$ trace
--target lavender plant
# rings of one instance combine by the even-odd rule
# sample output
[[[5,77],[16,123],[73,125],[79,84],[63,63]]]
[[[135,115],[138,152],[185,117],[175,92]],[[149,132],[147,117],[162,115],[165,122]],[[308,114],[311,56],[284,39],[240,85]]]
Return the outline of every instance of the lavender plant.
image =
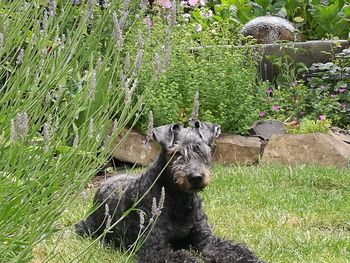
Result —
[[[35,245],[51,236],[60,229],[57,223],[67,204],[71,202],[96,172],[100,165],[106,161],[113,147],[118,147],[112,142],[126,124],[133,125],[142,109],[144,94],[153,83],[153,73],[149,72],[143,91],[138,93],[138,100],[133,99],[139,83],[143,54],[152,57],[153,50],[147,45],[149,31],[140,18],[145,10],[139,8],[139,1],[102,1],[98,3],[94,0],[86,1],[24,1],[16,0],[2,2],[2,13],[0,20],[0,78],[0,204],[0,262],[28,262],[32,256],[32,250]]]

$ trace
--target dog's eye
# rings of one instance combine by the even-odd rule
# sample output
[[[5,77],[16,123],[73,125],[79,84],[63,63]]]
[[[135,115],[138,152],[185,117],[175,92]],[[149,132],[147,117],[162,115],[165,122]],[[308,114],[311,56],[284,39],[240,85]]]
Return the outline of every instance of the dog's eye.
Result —
[[[204,157],[205,155],[203,151],[203,148],[198,145],[195,145],[193,148],[193,152],[194,152],[199,156],[200,156]]]
[[[197,153],[200,153],[201,151],[199,146],[198,145],[194,145],[193,147],[193,151]]]

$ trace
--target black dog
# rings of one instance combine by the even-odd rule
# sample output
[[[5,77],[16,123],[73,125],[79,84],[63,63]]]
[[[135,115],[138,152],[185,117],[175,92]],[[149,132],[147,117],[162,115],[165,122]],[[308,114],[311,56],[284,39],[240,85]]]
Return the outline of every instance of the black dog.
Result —
[[[210,262],[224,263],[229,262],[262,262],[254,254],[241,244],[236,244],[215,236],[204,212],[202,200],[197,193],[204,189],[211,179],[211,146],[214,140],[220,133],[220,126],[196,121],[192,127],[186,128],[176,124],[159,127],[153,130],[153,137],[162,145],[162,150],[158,158],[141,176],[123,175],[118,175],[105,182],[96,193],[94,203],[100,206],[89,217],[76,225],[76,229],[79,234],[97,236],[103,234],[106,241],[117,245],[130,246],[136,241],[143,226],[143,222],[153,221],[154,225],[138,253],[138,261],[143,263]],[[135,208],[127,217],[120,220],[122,213],[131,208]],[[112,226],[109,232],[104,231],[108,226]],[[159,200],[158,205],[155,198]]]

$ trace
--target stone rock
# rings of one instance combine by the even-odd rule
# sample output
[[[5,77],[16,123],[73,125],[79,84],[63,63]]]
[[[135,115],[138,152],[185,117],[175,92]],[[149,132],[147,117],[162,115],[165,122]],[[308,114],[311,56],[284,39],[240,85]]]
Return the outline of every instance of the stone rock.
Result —
[[[160,145],[153,141],[149,142],[149,147],[147,151],[145,144],[146,137],[140,133],[135,131],[129,131],[125,129],[121,133],[118,137],[116,141],[116,147],[113,151],[113,157],[121,161],[140,165],[147,166],[156,159],[160,151]]]
[[[216,139],[216,146],[213,154],[214,162],[225,165],[234,164],[246,165],[250,165],[254,164],[258,162],[261,150],[261,142],[259,138],[253,137],[246,137],[238,135],[225,134],[221,134],[219,138]]]
[[[337,138],[345,142],[345,143],[350,144],[350,131],[336,127],[332,127],[331,130],[331,134],[332,136]]]
[[[332,166],[345,167],[349,167],[350,163],[350,146],[339,139],[327,134],[316,133],[314,134],[303,134],[293,135],[289,134],[272,136],[264,151],[261,161],[262,164],[274,164],[297,165],[303,164],[310,165]]]
[[[252,135],[265,139],[270,139],[272,135],[277,134],[285,134],[285,126],[282,122],[275,120],[260,120],[256,122],[255,122],[249,131],[250,135]]]
[[[260,71],[262,79],[271,81],[272,83],[277,76],[279,75],[279,70],[277,66],[272,63],[269,59],[270,56],[280,57],[286,55],[290,57],[295,64],[299,62],[304,64],[308,67],[315,63],[320,63],[318,62],[326,63],[332,60],[332,54],[339,53],[344,49],[349,48],[350,42],[346,40],[313,40],[315,41],[298,42],[294,42],[292,46],[283,45],[279,44],[269,44],[263,45],[263,57],[260,63]]]
[[[289,21],[283,18],[275,16],[261,16],[253,19],[244,25],[240,32],[247,37],[249,35],[254,37],[257,41],[257,43],[266,44],[270,44],[275,42],[279,40],[283,40],[294,41],[297,39],[297,30],[295,26]]]

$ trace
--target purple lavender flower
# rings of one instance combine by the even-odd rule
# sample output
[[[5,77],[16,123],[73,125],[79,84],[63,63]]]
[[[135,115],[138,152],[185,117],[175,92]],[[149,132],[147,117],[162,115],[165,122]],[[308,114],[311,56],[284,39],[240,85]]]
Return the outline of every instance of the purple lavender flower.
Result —
[[[195,6],[198,2],[198,0],[188,0],[189,7],[190,6]]]
[[[147,144],[151,141],[153,135],[154,121],[153,113],[151,110],[149,113],[149,122],[148,129],[145,142],[144,144],[146,145]]]
[[[159,53],[156,53],[155,56],[155,65],[156,75],[157,79],[159,79],[163,72],[163,68],[162,59]]]
[[[97,82],[96,78],[97,74],[95,68],[92,72],[91,77],[91,85],[89,93],[89,97],[90,101],[93,101],[95,98]]]
[[[94,17],[94,13],[92,12],[94,12],[95,0],[88,0],[88,4],[87,17],[87,25],[91,26],[93,22]]]
[[[0,50],[3,48],[4,44],[4,37],[2,33],[0,31]]]
[[[195,121],[199,120],[198,119],[199,113],[199,91],[197,90],[194,97],[194,105],[192,115],[191,113],[190,123],[191,127],[192,125],[194,126]]]
[[[21,48],[18,53],[18,55],[16,61],[16,66],[18,66],[22,64],[24,59],[24,50],[25,49]]]
[[[143,10],[147,10],[149,8],[150,4],[148,0],[141,0],[140,5],[141,9]]]
[[[144,23],[149,27],[152,27],[153,25],[153,20],[148,16],[147,15],[144,19]]]
[[[213,16],[213,11],[211,10],[202,10],[200,13],[203,18],[208,18]]]
[[[165,64],[167,68],[170,66],[171,62],[171,42],[172,32],[171,28],[168,28],[166,31],[164,46],[165,56]]]
[[[51,16],[55,16],[56,14],[56,12],[57,4],[55,0],[49,0],[48,14]]]
[[[170,9],[172,6],[173,5],[171,1],[169,0],[160,0],[159,2],[161,6],[167,9]]]
[[[22,113],[17,114],[16,118],[11,120],[11,142],[13,142],[19,139],[24,139],[27,137],[29,130],[29,120],[28,115],[26,112],[22,112]]]

